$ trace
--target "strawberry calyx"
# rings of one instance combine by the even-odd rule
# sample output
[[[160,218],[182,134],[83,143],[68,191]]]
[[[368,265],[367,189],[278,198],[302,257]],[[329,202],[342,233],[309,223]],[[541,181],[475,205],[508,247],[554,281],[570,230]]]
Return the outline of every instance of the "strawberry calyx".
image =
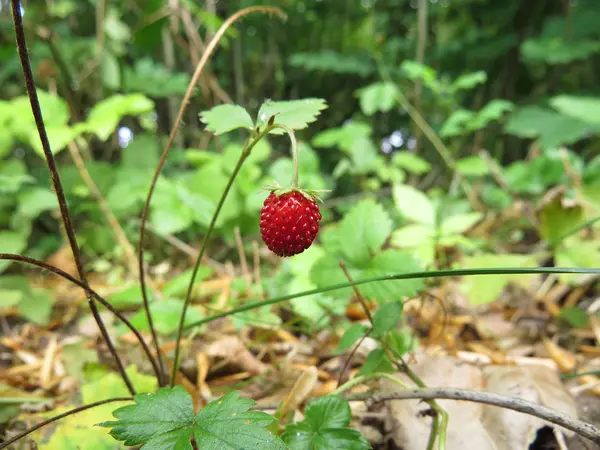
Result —
[[[318,195],[318,193],[323,192],[332,192],[329,190],[309,189],[305,189],[298,187],[291,186],[286,188],[281,186],[276,180],[273,185],[269,185],[261,188],[275,194],[277,197],[293,192],[298,192],[308,199],[317,202],[323,203],[323,201]]]

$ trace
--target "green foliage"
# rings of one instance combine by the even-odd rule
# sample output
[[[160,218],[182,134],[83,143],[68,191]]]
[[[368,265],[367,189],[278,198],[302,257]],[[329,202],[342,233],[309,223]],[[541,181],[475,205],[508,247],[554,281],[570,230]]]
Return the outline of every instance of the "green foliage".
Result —
[[[204,449],[238,448],[248,446],[267,449],[286,449],[281,441],[264,428],[273,421],[273,417],[262,412],[248,410],[254,403],[251,399],[240,398],[239,392],[232,392],[208,404],[194,416],[192,401],[191,397],[183,387],[177,386],[173,388],[160,388],[155,394],[139,394],[135,396],[135,404],[122,407],[114,411],[113,416],[119,420],[102,422],[99,426],[111,428],[111,436],[127,445],[136,445],[143,444],[141,448],[147,450],[171,449],[192,450],[191,440],[193,436],[197,446]]]
[[[49,321],[54,299],[49,291],[43,288],[35,288],[31,286],[27,278],[19,276],[4,276],[0,278],[0,315],[5,310],[16,308],[21,316],[25,319],[40,325],[47,325]],[[0,239],[2,239],[2,235],[7,233],[0,233]],[[7,243],[3,242],[4,249]],[[19,250],[14,253],[18,253]]]
[[[558,316],[565,321],[571,326],[575,328],[585,328],[589,322],[588,317],[585,311],[580,308],[576,307],[562,308]]]
[[[213,132],[217,135],[225,133],[238,128],[245,128],[249,130],[253,130],[253,120],[245,109],[238,105],[232,105],[226,104],[217,106],[200,114],[201,119],[206,125],[208,130]]]
[[[305,419],[298,423],[287,425],[282,439],[290,450],[327,450],[331,449],[366,450],[371,448],[368,442],[360,436],[358,431],[348,428],[351,418],[351,411],[348,402],[339,396],[326,396],[311,401],[304,411]]]
[[[525,138],[537,139],[539,144],[543,148],[551,148],[563,145],[572,144],[585,137],[589,133],[590,126],[577,118],[566,116],[560,113],[544,108],[536,106],[525,106],[512,114],[506,125],[505,131],[510,134],[520,137]]]
[[[398,321],[400,320],[402,312],[402,304],[398,301],[391,301],[381,306],[377,311],[373,317],[373,337],[381,337],[393,329]]]
[[[397,103],[398,88],[395,84],[387,82],[378,82],[360,89],[357,92],[361,109],[366,116],[371,116],[377,112],[389,112]]]
[[[488,304],[496,300],[508,284],[512,282],[526,286],[530,280],[530,276],[514,274],[510,275],[485,275],[470,277],[463,279],[460,288],[471,304],[476,305]],[[460,267],[467,268],[492,268],[515,267],[535,267],[536,263],[535,256],[515,254],[485,254],[481,254],[467,257],[460,263]]]
[[[340,354],[344,352],[349,349],[356,344],[358,340],[362,338],[365,335],[369,328],[364,325],[359,323],[355,323],[348,328],[344,333],[340,339],[337,346],[334,351],[334,354]]]
[[[119,94],[108,98],[94,105],[89,114],[87,121],[80,125],[81,130],[95,134],[100,140],[105,141],[113,133],[121,119],[126,116],[138,116],[152,111],[154,107],[154,103],[146,97],[140,94],[135,94],[119,95]]]
[[[263,127],[269,121],[272,116],[276,116],[273,123],[283,125],[294,130],[298,130],[306,128],[308,124],[314,122],[321,111],[327,108],[326,100],[318,98],[306,98],[308,99],[285,101],[266,101],[261,107],[258,112],[257,126]],[[271,134],[282,134],[285,132],[280,129],[271,130]]]

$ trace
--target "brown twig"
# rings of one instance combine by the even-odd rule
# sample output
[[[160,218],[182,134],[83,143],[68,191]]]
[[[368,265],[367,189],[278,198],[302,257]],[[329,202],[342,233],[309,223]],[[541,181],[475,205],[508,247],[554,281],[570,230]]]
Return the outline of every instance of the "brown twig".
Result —
[[[516,411],[536,417],[563,427],[591,440],[600,445],[600,429],[594,425],[578,420],[560,412],[544,406],[518,398],[501,395],[493,393],[454,388],[415,388],[397,392],[376,394],[371,393],[348,396],[347,400],[361,400],[372,404],[390,400],[419,399],[425,400],[444,399],[474,402],[486,404]]]
[[[46,160],[50,173],[53,186],[58,202],[63,223],[77,269],[79,277],[83,284],[91,311],[110,352],[114,358],[121,376],[131,394],[135,395],[135,390],[126,372],[123,364],[113,344],[100,315],[93,297],[89,291],[89,287],[83,266],[79,249],[59,174],[49,142],[36,89],[30,61],[21,13],[20,0],[11,0],[17,47],[32,111]]]
[[[73,276],[59,268],[38,260],[21,255],[0,253],[0,260],[9,260],[29,264],[47,270],[88,291],[92,296],[112,313],[133,332],[143,349],[153,367],[155,373],[158,378],[159,372],[157,364],[151,352],[139,331],[135,328],[131,322],[95,291]]]
[[[47,425],[74,414],[99,406],[110,403],[121,401],[130,401],[134,399],[130,397],[118,397],[104,400],[81,406],[70,410],[58,415],[39,423],[16,435],[0,444],[0,450],[9,447],[10,445],[27,436],[33,432]]]

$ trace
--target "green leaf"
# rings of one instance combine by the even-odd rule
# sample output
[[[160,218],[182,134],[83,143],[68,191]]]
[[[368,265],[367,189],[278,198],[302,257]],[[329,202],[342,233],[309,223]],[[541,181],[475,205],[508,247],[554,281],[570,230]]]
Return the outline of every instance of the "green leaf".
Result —
[[[352,245],[346,245],[342,247],[342,252],[348,260],[357,265],[365,264],[371,259],[371,254],[379,250],[391,232],[391,227],[392,223],[388,214],[381,205],[370,199],[362,201],[353,207],[344,217],[339,226],[339,239],[343,242],[352,243]]]
[[[479,111],[474,119],[468,125],[469,130],[474,131],[482,128],[488,125],[490,122],[500,120],[504,115],[506,113],[514,109],[514,104],[509,101],[501,99],[494,99],[487,104]]]
[[[413,248],[418,247],[427,242],[432,241],[435,235],[435,230],[432,226],[417,224],[410,224],[399,229],[393,232],[391,238],[391,244],[396,247],[401,248]]]
[[[311,98],[306,99],[286,101],[266,101],[261,107],[258,114],[257,126],[263,126],[269,121],[272,116],[276,114],[274,123],[286,126],[294,130],[298,130],[306,128],[308,124],[314,122],[321,111],[327,108],[325,99]],[[284,130],[276,129],[270,132],[273,134],[283,134]]]
[[[350,450],[367,450],[371,448],[368,442],[362,437],[358,431],[347,428],[351,419],[351,411],[347,401],[338,396],[325,396],[310,402],[305,411],[305,420],[299,423],[287,425],[282,439],[290,450],[335,450],[339,449]]]
[[[42,325],[47,325],[49,321],[54,300],[53,296],[48,290],[41,288],[33,289],[29,292],[24,294],[19,306],[19,311],[22,317],[32,322]]]
[[[382,336],[393,329],[398,321],[400,320],[402,313],[402,305],[400,301],[390,301],[379,308],[373,317],[373,336],[378,337]]]
[[[183,300],[168,298],[160,301],[153,302],[150,306],[150,310],[152,315],[155,328],[158,333],[165,334],[169,334],[175,332],[178,326],[180,317],[183,307]],[[137,328],[142,331],[148,331],[149,328],[145,311],[139,310],[134,316],[130,318],[130,322]],[[198,308],[192,305],[187,310],[185,320],[185,324],[196,322],[202,319],[204,316]]]
[[[426,173],[430,171],[431,165],[427,161],[411,152],[406,151],[402,151],[395,154],[392,159],[392,164],[393,164],[410,172],[418,175]]]
[[[462,214],[451,216],[443,220],[440,229],[440,234],[446,236],[457,234],[461,234],[470,228],[483,218],[483,213],[475,212],[477,213],[470,213]]]
[[[436,216],[434,205],[424,193],[411,186],[402,184],[396,184],[393,188],[393,195],[397,209],[403,214],[406,218],[422,224],[431,225],[435,224]]]
[[[485,160],[479,156],[470,156],[462,159],[456,162],[456,170],[461,174],[465,176],[479,177],[482,176],[487,175],[490,171],[488,164],[486,164]]]
[[[396,97],[398,93],[398,88],[394,83],[388,82],[376,82],[357,91],[358,96],[361,109],[366,116],[371,116],[377,112],[388,112],[393,108],[396,103]]]
[[[12,307],[16,305],[20,302],[23,297],[23,292],[19,290],[0,289],[0,309],[6,309]]]
[[[346,150],[350,149],[354,142],[359,139],[368,137],[372,135],[372,129],[370,125],[365,123],[352,120],[347,122],[341,127],[335,128],[331,128],[316,134],[311,142],[316,147],[323,147],[328,148],[338,146],[342,149]]]
[[[600,98],[588,97],[580,97],[574,96],[563,95],[552,98],[550,101],[551,106],[567,116],[580,120],[583,122],[596,125],[600,125]]]
[[[192,398],[183,387],[161,388],[154,394],[139,394],[134,397],[135,403],[118,409],[112,414],[119,420],[103,422],[97,425],[111,429],[110,435],[127,445],[135,445],[144,444],[142,450],[192,450],[190,439],[193,436],[198,447],[204,450],[214,450],[250,448],[259,448],[267,450],[285,450],[283,442],[264,428],[275,419],[266,413],[247,410],[255,404],[253,400],[240,397],[240,393],[236,391],[229,393],[220,399],[209,403],[194,416]]]
[[[554,246],[558,244],[562,238],[578,228],[582,224],[585,222],[585,217],[583,207],[579,205],[575,205],[571,207],[563,207],[561,199],[557,199],[545,205],[539,214],[539,230],[541,237],[551,245]]]
[[[253,400],[245,398],[240,398],[240,392],[234,391],[215,401],[208,404],[197,414],[194,429],[194,436],[198,447],[204,450],[215,450],[249,448],[259,448],[269,450],[284,450],[285,446],[281,440],[265,429],[274,419],[268,414],[257,411],[247,411],[255,404]]]
[[[356,342],[364,336],[367,331],[370,328],[360,323],[356,323],[352,325],[345,331],[333,352],[335,355],[340,354],[344,352],[356,344]]]
[[[459,76],[452,85],[453,90],[468,90],[472,89],[477,85],[485,83],[487,80],[487,76],[486,72],[482,71],[477,71],[475,72]]]
[[[372,258],[365,270],[361,273],[360,277],[374,277],[386,275],[391,275],[395,273],[407,273],[422,270],[421,265],[411,253],[395,250],[385,250]],[[381,302],[400,299],[399,298],[416,296],[424,287],[424,280],[420,279],[408,279],[404,280],[397,280],[380,283],[371,283],[363,285],[361,288],[362,293],[369,299],[376,299]]]
[[[58,208],[58,204],[56,195],[48,189],[38,188],[33,188],[22,191],[19,195],[18,208],[18,214],[20,214],[31,219],[35,218],[44,211],[50,210]]]
[[[418,345],[418,339],[411,333],[409,329],[405,328],[399,330],[393,330],[388,334],[387,339],[387,343],[390,349],[397,357],[401,357],[410,351],[415,350]]]
[[[466,133],[466,128],[468,123],[474,119],[475,113],[471,111],[463,109],[458,109],[452,113],[444,123],[440,131],[440,137],[447,137],[458,136]]]
[[[557,266],[570,267],[578,267],[587,268],[600,267],[600,243],[596,240],[585,240],[578,236],[572,236],[562,242],[555,251],[555,263]],[[586,280],[586,276],[575,274],[559,274],[558,277],[561,282],[574,285],[578,285]]]
[[[516,282],[524,285],[532,279],[528,276],[517,274],[506,274],[504,275],[484,275],[468,277],[463,278],[460,288],[462,292],[466,295],[470,303],[474,305],[488,304],[496,300],[510,282]],[[487,268],[521,267],[523,268],[536,266],[536,262],[534,257],[530,255],[512,254],[480,254],[475,256],[465,257],[459,267],[472,269]]]
[[[360,370],[360,375],[367,375],[378,372],[390,373],[394,373],[395,371],[394,367],[388,356],[386,354],[384,350],[379,348],[371,351],[367,357],[363,365]]]
[[[188,392],[182,386],[177,386],[171,389],[167,388],[161,388],[154,394],[139,394],[134,397],[135,404],[122,407],[114,411],[113,414],[117,421],[101,422],[98,426],[111,428],[110,434],[118,441],[123,441],[125,445],[130,446],[144,444],[143,448],[147,450],[166,450],[170,449],[191,450],[190,438],[193,432],[194,423],[194,414],[192,400]]]
[[[10,231],[0,231],[0,252],[5,253],[19,254],[24,250],[27,244],[27,237],[20,232]],[[0,260],[0,274],[13,262],[8,260]]]
[[[121,119],[126,116],[137,116],[152,111],[154,107],[154,103],[148,98],[141,94],[129,94],[125,95],[117,94],[95,104],[91,111],[87,120],[82,126],[83,130],[93,133],[100,139],[104,141],[114,132]]]
[[[542,148],[550,148],[557,147],[564,144],[572,144],[587,136],[589,132],[590,125],[584,121],[547,109],[536,106],[526,106],[515,111],[510,117],[505,127],[505,131],[509,134],[525,138],[539,139],[539,143]]]
[[[193,269],[190,269],[174,277],[167,282],[162,289],[162,293],[166,296],[170,297],[185,296],[192,275]],[[213,272],[211,268],[207,266],[199,266],[195,280],[195,284],[199,284],[205,279],[209,277]]]
[[[215,107],[207,111],[200,113],[201,121],[206,124],[207,130],[212,131],[216,136],[238,128],[245,128],[252,131],[254,125],[252,119],[247,111],[242,107],[238,105],[224,104]]]
[[[583,309],[576,307],[571,307],[569,308],[563,308],[559,314],[559,318],[567,322],[571,327],[576,328],[585,328],[587,325],[589,320],[587,314]]]

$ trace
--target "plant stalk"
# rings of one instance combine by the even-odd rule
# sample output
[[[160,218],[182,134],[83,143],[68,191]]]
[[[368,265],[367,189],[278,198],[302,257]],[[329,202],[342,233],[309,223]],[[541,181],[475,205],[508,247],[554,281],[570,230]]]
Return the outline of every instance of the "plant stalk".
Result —
[[[181,348],[181,341],[183,333],[186,313],[191,300],[193,287],[208,241],[210,238],[223,205],[235,180],[245,161],[250,154],[254,146],[273,129],[273,126],[265,126],[264,130],[254,136],[251,136],[244,147],[219,201],[205,235],[196,260],[188,287],[182,311],[179,322],[175,348],[175,353],[171,377],[171,387],[175,386],[176,375],[178,370]]]
[[[82,281],[90,309],[111,354],[115,360],[118,369],[130,393],[135,396],[135,390],[131,381],[125,371],[124,365],[117,352],[100,315],[94,299],[89,290],[89,285],[84,270],[80,251],[75,234],[59,174],[49,142],[38,97],[30,61],[21,12],[21,5],[19,0],[11,0],[12,14],[14,22],[16,42],[31,108],[34,118],[51,178],[52,183],[58,202],[62,220],[80,280]]]
[[[221,318],[269,305],[281,303],[289,300],[306,296],[318,294],[374,282],[393,281],[411,279],[436,278],[460,276],[487,275],[514,274],[541,274],[562,273],[591,274],[600,275],[600,269],[574,268],[563,268],[539,267],[537,268],[498,268],[476,269],[461,269],[417,272],[396,274],[362,279],[314,289],[286,295],[261,301],[252,302],[234,309],[216,314],[185,326],[184,329],[187,329],[205,324]]]

